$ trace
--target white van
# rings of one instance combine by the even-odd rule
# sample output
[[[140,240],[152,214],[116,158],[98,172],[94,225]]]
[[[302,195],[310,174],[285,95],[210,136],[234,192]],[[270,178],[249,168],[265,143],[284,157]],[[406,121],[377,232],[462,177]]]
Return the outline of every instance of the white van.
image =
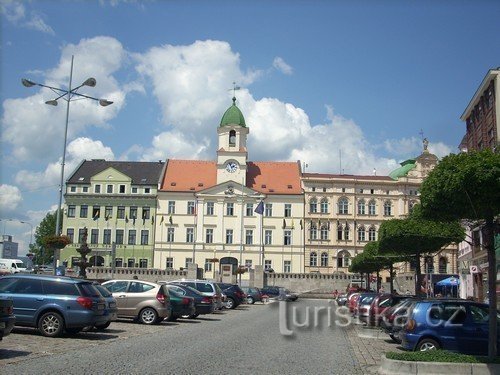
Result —
[[[26,272],[26,266],[23,262],[22,260],[16,259],[0,259],[0,265],[4,265],[12,274],[22,272]]]

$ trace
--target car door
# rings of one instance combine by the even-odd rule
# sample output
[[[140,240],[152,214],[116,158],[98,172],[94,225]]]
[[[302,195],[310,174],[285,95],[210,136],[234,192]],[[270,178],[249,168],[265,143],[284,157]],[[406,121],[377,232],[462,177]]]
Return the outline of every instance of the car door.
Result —
[[[127,306],[127,299],[128,293],[129,281],[114,281],[102,284],[113,294],[113,296],[116,300],[118,312],[118,316],[128,316],[127,311],[128,311]]]
[[[465,348],[467,348],[470,354],[487,355],[488,349],[489,321],[489,313],[487,308],[480,305],[470,304],[468,318],[463,328],[463,339]]]
[[[41,280],[24,278],[6,278],[1,280],[0,295],[5,298],[9,299],[13,301],[13,312],[16,317],[16,322],[23,324],[34,325],[37,311],[44,305],[45,297],[42,289]]]
[[[141,307],[141,303],[147,300],[154,300],[155,297],[151,295],[150,291],[156,287],[154,285],[150,285],[139,281],[131,281],[128,289],[127,298],[126,309],[129,316],[137,316]]]

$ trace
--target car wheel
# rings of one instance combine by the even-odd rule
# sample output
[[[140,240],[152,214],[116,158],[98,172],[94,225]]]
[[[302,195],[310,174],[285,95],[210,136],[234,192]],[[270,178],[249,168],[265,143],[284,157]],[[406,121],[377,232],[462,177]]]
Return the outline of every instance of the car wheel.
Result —
[[[105,330],[106,329],[110,326],[111,322],[112,321],[109,321],[103,324],[97,325],[95,326],[96,330],[101,331]]]
[[[139,314],[139,321],[140,323],[150,325],[158,323],[158,316],[157,312],[153,308],[147,307],[146,306]]]
[[[254,304],[255,302],[254,298],[250,296],[248,297],[247,298],[247,303],[250,304]]]
[[[416,350],[421,351],[428,351],[440,349],[440,347],[439,343],[432,339],[426,338],[424,338],[418,343],[417,348]]]
[[[50,337],[55,337],[60,336],[64,328],[64,321],[61,315],[55,312],[49,312],[44,314],[43,314],[38,323],[38,328],[40,332],[43,336]]]
[[[236,306],[236,304],[233,298],[228,298],[228,299],[226,303],[227,308],[230,309],[234,309]]]
[[[401,340],[394,335],[395,334],[390,333],[389,335],[393,341],[399,344],[401,344]]]

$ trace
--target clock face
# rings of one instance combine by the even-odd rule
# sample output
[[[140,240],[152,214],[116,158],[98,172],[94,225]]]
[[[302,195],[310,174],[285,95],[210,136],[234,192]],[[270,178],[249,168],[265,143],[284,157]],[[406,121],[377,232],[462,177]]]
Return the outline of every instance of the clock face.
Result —
[[[233,173],[237,171],[238,167],[237,163],[233,162],[228,162],[226,166],[226,170],[230,173]]]

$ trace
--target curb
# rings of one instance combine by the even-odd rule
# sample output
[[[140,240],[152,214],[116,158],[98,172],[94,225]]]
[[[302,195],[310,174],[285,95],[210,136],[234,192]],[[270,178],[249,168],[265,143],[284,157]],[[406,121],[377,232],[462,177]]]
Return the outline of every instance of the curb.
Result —
[[[378,373],[384,375],[420,375],[418,374],[433,375],[453,374],[460,375],[464,374],[471,375],[492,375],[500,373],[500,364],[455,363],[437,362],[428,362],[406,361],[388,359],[385,355],[382,355],[381,362]]]

